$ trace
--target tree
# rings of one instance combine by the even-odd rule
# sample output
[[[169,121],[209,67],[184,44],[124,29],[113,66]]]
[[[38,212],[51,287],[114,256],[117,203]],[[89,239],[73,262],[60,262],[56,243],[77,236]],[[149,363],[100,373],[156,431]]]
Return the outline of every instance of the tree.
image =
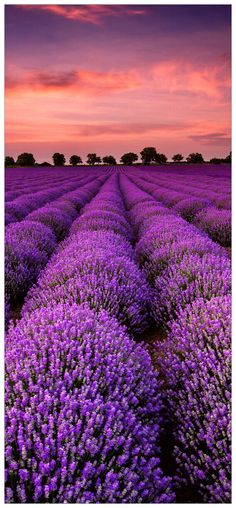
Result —
[[[138,155],[132,152],[128,152],[130,153],[124,153],[120,160],[122,164],[127,165],[131,165],[138,160]]]
[[[111,165],[116,165],[116,163],[117,165],[116,160],[113,156],[109,155],[110,156],[104,156],[103,159],[102,158],[104,164]]]
[[[231,164],[231,151],[230,154],[225,158],[225,162],[230,162]]]
[[[77,164],[82,164],[82,160],[80,156],[76,155],[73,155],[71,156],[69,161],[72,166],[77,166]]]
[[[185,158],[181,155],[183,154],[174,154],[172,158],[173,162],[180,162]]]
[[[6,156],[5,159],[5,167],[11,167],[15,165],[15,161],[13,157],[9,156]]]
[[[87,155],[87,164],[91,165],[95,165],[97,163],[101,163],[101,157],[97,156],[97,154],[95,153],[91,153]]]
[[[152,162],[156,162],[157,153],[155,148],[153,147],[145,147],[140,153],[142,162],[146,165],[150,164]]]
[[[165,154],[159,153],[157,153],[156,156],[156,163],[161,164],[165,164],[167,161],[168,160]]]
[[[192,153],[187,157],[186,158],[186,159],[188,163],[204,163],[204,161],[203,157],[201,153]]]
[[[220,164],[222,161],[222,159],[218,158],[212,158],[211,160],[210,158],[210,163],[215,164]]]
[[[23,153],[18,156],[16,163],[17,166],[34,166],[35,162],[35,160],[32,154],[33,153]]]
[[[48,167],[52,167],[52,164],[46,161],[43,162],[36,165],[39,165],[37,166]]]
[[[64,166],[64,165],[66,161],[64,154],[60,153],[56,152],[58,153],[54,153],[52,157],[54,165],[57,166]]]

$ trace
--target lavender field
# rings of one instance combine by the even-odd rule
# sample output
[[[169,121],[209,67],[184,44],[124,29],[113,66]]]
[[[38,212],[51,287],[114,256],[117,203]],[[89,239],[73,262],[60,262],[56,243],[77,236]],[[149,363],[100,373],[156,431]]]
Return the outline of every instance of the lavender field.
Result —
[[[182,502],[227,503],[231,500],[230,425],[231,378],[231,172],[229,164],[171,165],[164,166],[12,168],[6,169],[5,204],[5,248],[6,412],[5,442],[6,456],[6,503],[169,503]]]

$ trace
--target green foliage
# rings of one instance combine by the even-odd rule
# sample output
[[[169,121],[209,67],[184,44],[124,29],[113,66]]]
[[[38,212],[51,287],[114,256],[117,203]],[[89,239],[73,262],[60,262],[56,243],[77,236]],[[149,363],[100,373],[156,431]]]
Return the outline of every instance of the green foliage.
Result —
[[[17,159],[16,164],[18,166],[34,166],[35,164],[35,160],[32,153],[25,153],[27,152],[20,154]]]
[[[11,167],[15,165],[15,161],[13,157],[9,156],[6,156],[5,159],[5,167]]]
[[[120,160],[122,164],[127,165],[131,165],[138,160],[138,155],[132,152],[128,152],[130,153],[125,153],[121,158]]]
[[[201,153],[199,153],[195,152],[197,153],[192,153],[187,157],[186,158],[187,162],[190,163],[204,163],[204,159]]]
[[[112,155],[107,155],[109,156],[104,156],[103,159],[102,158],[104,164],[112,165],[116,165],[116,163],[117,165],[116,160]]]
[[[231,151],[230,154],[225,158],[225,162],[230,162],[231,164]]]
[[[101,157],[97,156],[97,154],[95,153],[91,153],[87,155],[87,164],[91,165],[95,165],[97,163],[101,163]]]
[[[182,154],[176,153],[178,154],[174,154],[172,158],[173,162],[181,162],[184,158]]]
[[[69,161],[72,166],[77,166],[77,164],[82,164],[82,160],[80,156],[76,155],[73,155],[71,156]]]
[[[227,157],[223,158],[219,158],[215,157],[211,159],[210,158],[210,163],[215,164],[227,163],[231,163],[231,151],[230,153]]]
[[[140,153],[142,162],[146,165],[150,164],[152,162],[156,162],[157,154],[156,149],[153,147],[145,147]]]
[[[64,154],[60,153],[54,153],[52,157],[53,161],[55,166],[64,166],[64,165],[66,161]]]
[[[212,158],[211,160],[210,158],[210,163],[215,164],[220,164],[223,160],[219,158]]]
[[[156,163],[160,164],[164,164],[166,163],[168,159],[166,155],[161,153],[157,153],[156,158]]]

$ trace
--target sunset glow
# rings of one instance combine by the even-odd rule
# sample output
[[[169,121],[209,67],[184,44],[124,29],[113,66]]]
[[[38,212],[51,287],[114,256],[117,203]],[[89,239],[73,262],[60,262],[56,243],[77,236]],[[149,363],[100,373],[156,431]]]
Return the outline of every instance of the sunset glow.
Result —
[[[112,154],[119,159],[125,151],[139,152],[145,146],[154,146],[169,157],[179,151],[185,156],[194,151],[201,151],[206,159],[215,156],[225,156],[230,152],[231,132],[231,70],[230,37],[230,6],[164,6],[52,5],[7,5],[6,10],[6,99],[5,103],[6,153],[14,157],[22,151],[33,152],[38,161],[49,160],[55,151],[63,151],[67,157],[76,152],[84,158],[88,152],[96,152],[100,155]]]

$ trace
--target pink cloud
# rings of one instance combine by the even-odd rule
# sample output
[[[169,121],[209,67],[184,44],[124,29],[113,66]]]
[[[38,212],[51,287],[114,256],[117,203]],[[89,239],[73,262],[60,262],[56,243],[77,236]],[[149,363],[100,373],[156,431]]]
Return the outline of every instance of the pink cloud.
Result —
[[[198,64],[192,64],[191,62],[180,60],[168,61],[157,64],[151,69],[152,77],[157,88],[170,93],[182,92],[183,93],[202,94],[219,100],[223,95],[223,90],[231,87],[230,66],[230,61],[220,59],[217,63],[213,64],[209,63],[204,65]]]
[[[174,134],[186,130],[192,132],[194,125],[190,123],[180,122],[154,122],[146,123],[141,121],[129,123],[119,122],[90,123],[58,123],[57,126],[50,122],[46,125],[42,122],[37,122],[37,124],[15,120],[14,127],[6,125],[6,135],[9,141],[14,141],[15,139],[28,140],[39,140],[48,138],[58,140],[63,132],[63,138],[68,140],[87,139],[92,139],[105,137],[105,139],[117,139],[125,137],[130,138],[134,137],[139,138],[147,134],[165,135]]]
[[[231,143],[231,139],[230,135],[223,132],[213,132],[211,133],[210,133],[194,135],[189,136],[190,138],[191,139],[205,145],[227,146]]]
[[[185,124],[185,122],[175,122],[171,123],[165,122],[152,122],[146,123],[141,121],[139,122],[126,123],[118,122],[114,122],[99,124],[93,124],[75,125],[77,124],[65,125],[68,130],[72,136],[89,137],[97,137],[104,136],[108,137],[131,136],[131,137],[151,133],[161,134],[173,132],[177,132],[181,129],[188,129],[193,127],[193,124],[189,123]]]
[[[202,136],[205,140],[209,134],[199,135],[200,124],[192,122],[181,121],[143,122],[141,120],[134,122],[115,121],[111,122],[101,121],[101,123],[73,122],[66,123],[61,121],[54,123],[53,120],[45,124],[44,117],[40,117],[40,106],[38,113],[35,112],[37,118],[37,122],[32,118],[27,121],[14,119],[14,127],[10,123],[6,125],[6,135],[7,141],[11,143],[16,141],[33,142],[45,142],[49,140],[57,142],[64,140],[66,142],[97,141],[108,140],[106,141],[139,140],[141,144],[146,139],[168,139],[187,138],[197,141]],[[215,127],[213,125],[208,127]]]
[[[199,98],[203,97],[223,102],[230,102],[231,78],[230,60],[221,57],[213,64],[198,64],[185,60],[174,60],[161,62],[149,67],[145,74],[141,73],[139,69],[132,69],[125,71],[94,71],[83,69],[74,69],[63,71],[54,70],[43,72],[34,71],[19,77],[12,77],[12,74],[6,77],[6,93],[16,94],[40,92],[45,93],[61,93],[69,91],[77,95],[88,96],[101,95],[139,89],[146,90],[146,94],[149,90],[167,95],[193,95]]]
[[[125,15],[131,16],[144,15],[146,10],[142,9],[138,9],[131,6],[113,5],[103,5],[81,5],[80,6],[74,5],[20,5],[17,7],[23,8],[27,10],[39,10],[46,11],[73,21],[81,21],[87,23],[97,24],[99,25],[105,17],[119,17]]]
[[[30,73],[26,75],[21,79],[6,77],[6,94],[28,94],[32,92],[38,93],[39,92],[59,92],[61,93],[69,91],[79,95],[93,96],[120,92],[135,89],[141,87],[141,80],[135,71],[131,70],[126,72],[100,72],[77,69],[69,71],[39,72]]]

